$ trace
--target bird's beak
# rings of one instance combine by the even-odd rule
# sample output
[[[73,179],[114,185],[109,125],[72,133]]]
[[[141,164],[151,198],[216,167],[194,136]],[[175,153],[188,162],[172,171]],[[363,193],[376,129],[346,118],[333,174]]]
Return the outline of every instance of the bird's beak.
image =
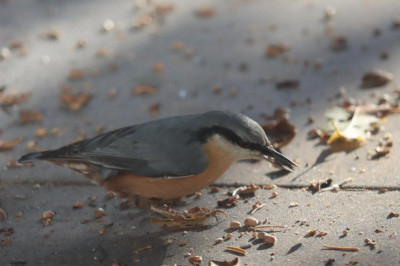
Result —
[[[293,171],[293,167],[297,167],[298,165],[288,158],[283,155],[272,148],[267,146],[263,152],[264,158],[270,162],[274,165],[278,167],[292,172]]]

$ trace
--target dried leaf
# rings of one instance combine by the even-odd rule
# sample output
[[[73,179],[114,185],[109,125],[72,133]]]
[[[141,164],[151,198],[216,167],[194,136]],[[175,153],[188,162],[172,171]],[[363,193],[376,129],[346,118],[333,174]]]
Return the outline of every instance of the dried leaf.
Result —
[[[369,72],[364,75],[362,79],[361,87],[364,88],[369,88],[380,87],[385,85],[393,80],[393,74],[380,70],[374,70],[376,71]]]
[[[18,138],[11,140],[6,141],[2,140],[0,140],[0,151],[13,149],[13,148],[21,142],[22,142],[23,138],[24,137],[18,137]]]
[[[297,129],[296,128],[293,124],[289,123],[289,120],[285,117],[283,117],[278,120],[268,122],[261,125],[264,130],[268,136],[271,143],[275,149],[279,149],[287,145],[293,140],[297,133]]]
[[[28,110],[24,109],[19,111],[19,123],[22,124],[33,123],[42,121],[44,116],[43,115],[40,111],[36,110]]]

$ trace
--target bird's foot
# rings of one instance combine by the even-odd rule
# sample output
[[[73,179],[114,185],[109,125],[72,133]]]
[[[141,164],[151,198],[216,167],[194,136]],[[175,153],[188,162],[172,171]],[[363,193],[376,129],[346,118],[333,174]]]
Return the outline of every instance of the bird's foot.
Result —
[[[166,208],[153,205],[149,208],[153,211],[165,217],[166,218],[154,218],[150,221],[155,224],[160,224],[167,228],[171,228],[179,230],[198,229],[206,228],[210,226],[206,224],[210,217],[214,217],[218,223],[218,215],[221,214],[225,217],[227,216],[224,211],[216,209],[217,210],[210,210],[204,207],[195,207],[188,210],[184,210],[182,214],[168,207]]]

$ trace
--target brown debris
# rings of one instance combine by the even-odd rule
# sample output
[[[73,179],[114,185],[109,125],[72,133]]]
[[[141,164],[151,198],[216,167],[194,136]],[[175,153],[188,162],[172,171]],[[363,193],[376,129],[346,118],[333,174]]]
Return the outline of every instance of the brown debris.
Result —
[[[6,163],[6,168],[8,169],[19,168],[26,167],[30,167],[33,165],[30,163],[22,163],[24,164],[18,163],[18,161],[14,159],[13,159],[11,160],[10,161]]]
[[[218,219],[217,214],[223,214],[225,217],[225,213],[221,210],[210,210],[205,207],[194,207],[188,210],[184,210],[182,214],[177,212],[170,208],[163,208],[159,207],[151,206],[151,210],[165,217],[166,218],[155,218],[151,219],[151,224],[160,224],[167,228],[170,228],[180,230],[184,228],[187,229],[195,229],[207,227],[209,226],[204,224],[210,217],[214,217],[217,221]]]
[[[380,87],[385,85],[393,80],[393,74],[380,70],[377,70],[366,73],[362,78],[361,88],[369,88]]]
[[[25,109],[19,111],[19,123],[22,124],[33,123],[42,121],[44,116],[43,115],[40,111],[31,109],[29,110]]]
[[[3,234],[5,236],[9,236],[13,234],[15,232],[13,228],[7,228],[9,229],[1,228],[0,230],[0,234]]]
[[[12,241],[11,239],[3,239],[5,240],[1,240],[0,243],[1,246],[9,245]]]
[[[246,186],[238,188],[237,190],[237,194],[241,196],[254,196],[255,192],[256,191],[261,188],[259,186],[251,184],[251,185]]]
[[[153,71],[158,73],[163,71],[164,69],[164,64],[161,62],[157,62],[153,64],[152,69]]]
[[[41,138],[45,137],[47,135],[48,131],[46,128],[39,128],[37,129],[36,129],[35,133],[36,137]]]
[[[157,87],[152,85],[141,85],[134,88],[133,93],[135,95],[155,95],[157,92]]]
[[[72,207],[74,208],[72,209],[76,209],[81,208],[86,204],[83,202],[75,202]]]
[[[311,181],[309,187],[306,189],[313,192],[316,192],[322,189],[323,188],[329,187],[332,183],[332,179],[330,178],[324,178],[320,179],[316,179]]]
[[[88,92],[83,92],[72,94],[71,90],[72,89],[68,86],[62,88],[62,91],[60,95],[60,101],[72,111],[78,111],[84,106],[85,106],[92,96],[92,94]]]
[[[226,251],[227,251],[235,253],[242,255],[246,255],[247,253],[247,251],[241,248],[232,246],[228,246],[226,247]]]
[[[149,250],[151,251],[153,246],[151,245],[147,245],[145,246],[144,246],[135,250],[131,252],[132,255],[136,255],[144,251]]]
[[[286,79],[288,80],[283,80],[276,83],[276,87],[278,90],[285,89],[295,89],[299,86],[299,82],[298,80],[290,79]]]
[[[366,238],[364,239],[365,245],[366,246],[375,247],[377,244],[378,243],[368,238]]]
[[[14,93],[5,95],[3,92],[0,92],[0,105],[7,107],[24,102],[25,102],[30,98],[31,94],[32,93],[27,92],[23,93]]]
[[[332,250],[342,251],[351,252],[355,252],[360,251],[360,249],[355,247],[349,247],[335,246],[323,245],[324,250],[325,249]]]
[[[297,134],[297,130],[295,126],[289,122],[288,118],[284,117],[281,118],[273,121],[267,122],[261,125],[264,130],[268,136],[270,141],[272,145],[275,149],[279,149],[285,146],[291,142]]]
[[[317,231],[318,230],[313,229],[309,229],[311,230],[308,230],[304,237],[312,237],[316,235]]]
[[[150,104],[149,109],[150,113],[154,118],[154,116],[158,116],[159,114],[161,105],[158,103],[153,103],[155,104]]]
[[[336,36],[332,38],[331,42],[331,46],[330,46],[333,51],[337,52],[346,50],[348,45],[347,38],[343,36]]]
[[[202,262],[202,257],[200,256],[192,256],[188,258],[189,263],[192,265],[196,265],[196,266],[201,264]]]
[[[52,224],[53,223],[53,219],[55,215],[55,212],[51,211],[46,211],[41,213],[41,218],[43,226],[48,226]]]
[[[239,257],[237,257],[229,261],[228,260],[222,261],[213,260],[209,261],[209,262],[208,266],[239,266],[241,265]]]
[[[50,30],[43,35],[48,39],[53,40],[59,40],[61,36],[62,35],[60,31],[55,29],[52,29]]]
[[[398,212],[390,212],[388,216],[388,218],[399,217],[400,217],[400,213]]]
[[[230,208],[236,206],[238,204],[239,196],[237,195],[235,195],[222,200],[217,201],[217,203],[219,207]]]
[[[9,150],[13,149],[13,148],[21,142],[22,142],[23,138],[24,137],[19,137],[12,140],[8,140],[6,141],[4,140],[0,140],[0,151]]]
[[[277,57],[283,53],[289,50],[289,48],[286,44],[280,43],[276,43],[278,44],[273,44],[268,46],[265,50],[265,55],[269,57],[273,58]]]
[[[3,221],[7,219],[7,215],[5,210],[2,208],[0,208],[0,221]]]
[[[68,77],[69,79],[73,80],[77,80],[82,79],[86,77],[86,75],[85,71],[84,71],[80,69],[71,69],[69,74]]]
[[[196,10],[195,13],[198,17],[205,18],[207,18],[215,16],[217,13],[217,11],[212,7],[208,6],[204,6]]]
[[[103,218],[101,217],[106,216],[108,215],[104,210],[103,208],[98,208],[94,210],[94,215],[96,219]]]

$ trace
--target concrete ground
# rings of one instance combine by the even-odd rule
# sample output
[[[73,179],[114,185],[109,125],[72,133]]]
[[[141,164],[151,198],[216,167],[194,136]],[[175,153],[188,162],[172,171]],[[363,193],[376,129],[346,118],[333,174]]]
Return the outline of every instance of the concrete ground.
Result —
[[[112,1],[96,0],[76,1],[2,0],[0,4],[0,86],[6,95],[30,92],[29,100],[10,106],[1,101],[0,118],[0,142],[22,137],[23,141],[10,150],[0,151],[0,165],[4,167],[0,174],[0,265],[188,265],[190,256],[202,256],[202,265],[208,265],[210,260],[230,260],[240,256],[241,265],[287,264],[332,265],[400,265],[400,218],[389,215],[400,212],[400,167],[395,160],[400,157],[398,115],[389,115],[382,131],[358,150],[323,156],[327,147],[307,138],[309,130],[325,122],[324,113],[331,104],[341,100],[337,95],[372,102],[386,93],[393,97],[400,72],[400,5],[397,0],[379,1],[275,1],[245,0],[223,1]],[[13,167],[8,164],[30,150],[55,148],[79,138],[94,136],[100,131],[174,115],[195,113],[216,109],[241,112],[262,123],[266,121],[263,114],[272,114],[277,107],[289,108],[291,112],[290,120],[298,131],[293,141],[282,149],[283,154],[296,160],[300,166],[295,173],[282,173],[263,162],[255,163],[241,162],[233,166],[216,184],[221,189],[216,194],[205,188],[200,199],[189,196],[178,209],[182,210],[197,206],[218,209],[217,202],[240,185],[255,184],[261,186],[272,184],[279,186],[273,190],[259,189],[253,196],[240,199],[235,207],[224,209],[227,217],[216,222],[209,218],[210,229],[171,231],[149,222],[156,214],[131,208],[120,208],[121,200],[108,194],[71,170],[41,162],[31,167]],[[243,222],[248,216],[267,223],[285,226],[272,233],[277,239],[276,245],[269,247],[252,238],[252,232],[228,230],[231,220]],[[381,69],[394,75],[393,81],[386,86],[365,90],[360,88],[361,78],[366,72]],[[60,102],[60,94],[67,86],[76,92],[90,92],[91,98],[79,111],[71,111]],[[337,185],[351,178],[337,194],[331,191],[312,193],[305,190],[311,180],[328,177]],[[393,144],[389,156],[368,161],[368,154],[387,133],[392,134]],[[19,123],[19,112],[24,109],[38,110],[43,114],[42,121],[24,124]],[[273,58],[265,55],[266,46],[284,43],[289,50]],[[157,91],[152,96],[132,93],[140,85],[153,85]],[[276,89],[275,83],[287,80],[298,80],[298,88]],[[251,244],[243,256],[225,251],[227,246],[239,246]],[[359,248],[357,252],[324,250],[323,245]],[[51,224],[44,226],[40,215],[46,211],[55,212]],[[347,39],[346,48],[331,47],[338,36]],[[40,128],[59,133],[37,138],[36,131]],[[258,201],[266,205],[252,215],[250,207]],[[107,215],[96,219],[94,213],[97,208],[103,208]],[[225,237],[230,232],[233,237],[215,245],[215,239]],[[375,241],[376,246],[365,245],[365,238]],[[74,202],[82,202],[81,208],[73,208]],[[311,230],[316,230],[316,236],[308,236]],[[306,123],[310,117],[314,119],[314,124]]]

